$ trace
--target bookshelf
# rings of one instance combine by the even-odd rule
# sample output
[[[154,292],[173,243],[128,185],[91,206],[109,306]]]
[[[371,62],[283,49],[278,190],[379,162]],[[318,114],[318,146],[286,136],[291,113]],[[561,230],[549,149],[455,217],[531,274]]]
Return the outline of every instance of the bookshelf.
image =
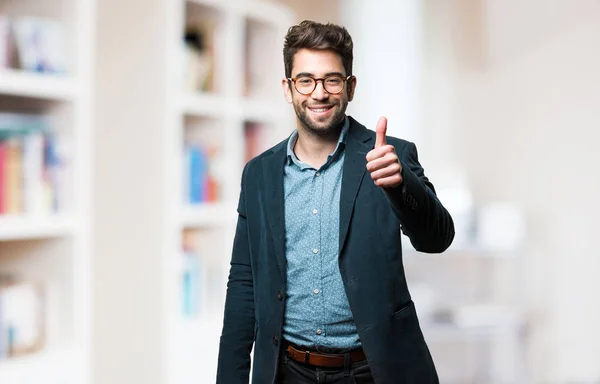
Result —
[[[94,0],[64,0],[53,2],[38,0],[20,1],[0,0],[0,46],[5,47],[10,40],[9,51],[2,51],[0,61],[0,146],[11,147],[9,155],[3,154],[0,164],[7,173],[0,172],[0,207],[0,292],[3,307],[0,311],[0,383],[86,384],[90,382],[90,301],[91,297],[90,198],[91,160],[90,156],[93,19]],[[28,40],[35,31],[39,33],[42,51],[28,51]],[[31,124],[21,124],[25,115]],[[31,67],[32,63],[39,63],[34,71]],[[11,342],[6,337],[7,331],[11,334]]]
[[[284,33],[293,22],[293,14],[284,6],[249,0],[211,1],[159,0],[151,4],[105,0],[97,3],[98,24],[94,148],[94,189],[99,191],[94,198],[94,260],[94,378],[97,383],[127,382],[152,384],[214,382],[226,284],[236,219],[241,175],[246,159],[246,122],[265,127],[255,148],[268,146],[284,139],[294,127],[293,109],[285,102],[280,85],[284,72],[282,54]],[[252,56],[256,62],[247,66],[245,58]],[[135,28],[130,16],[135,14]]]
[[[241,172],[248,159],[287,137],[294,127],[293,111],[283,98],[280,81],[284,73],[282,54],[284,35],[295,20],[292,11],[284,6],[262,1],[242,0],[222,1],[195,0],[173,3],[169,10],[168,42],[168,73],[179,75],[168,77],[168,104],[164,142],[167,147],[165,177],[170,190],[165,195],[165,248],[163,259],[165,306],[165,382],[184,383],[214,380],[232,243],[236,222]],[[208,162],[206,172],[213,175],[217,190],[206,194],[204,198],[189,199],[194,193],[189,176],[198,165],[185,154],[186,148],[193,145],[204,148]],[[204,66],[189,63],[189,51],[184,51],[181,42],[185,32],[194,45],[204,47],[198,61],[204,60]],[[200,75],[200,80],[190,77],[190,68],[212,68],[209,74]],[[181,62],[187,69],[182,76]],[[203,36],[193,35],[202,30]]]

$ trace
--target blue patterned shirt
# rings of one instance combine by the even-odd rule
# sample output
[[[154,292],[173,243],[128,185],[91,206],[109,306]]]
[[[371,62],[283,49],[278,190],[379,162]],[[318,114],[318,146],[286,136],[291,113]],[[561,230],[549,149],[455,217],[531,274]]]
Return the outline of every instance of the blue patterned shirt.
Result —
[[[347,117],[335,150],[318,170],[298,159],[293,150],[298,137],[297,131],[293,132],[289,139],[287,151],[288,156],[284,171],[285,215],[285,236],[287,268],[286,306],[283,330],[283,337],[290,342],[301,346],[319,350],[350,349],[360,347],[360,342],[340,273],[338,261],[339,245],[339,205],[341,189],[345,141],[349,128],[349,122]]]

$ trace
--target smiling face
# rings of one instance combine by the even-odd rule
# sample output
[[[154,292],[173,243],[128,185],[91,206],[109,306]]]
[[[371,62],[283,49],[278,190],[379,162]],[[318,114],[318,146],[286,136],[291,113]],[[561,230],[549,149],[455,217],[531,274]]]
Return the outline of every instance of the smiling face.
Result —
[[[348,102],[352,100],[356,83],[356,79],[352,76],[347,82],[342,92],[335,94],[328,93],[324,88],[322,82],[318,81],[315,90],[309,95],[300,94],[292,84],[291,90],[287,79],[281,80],[287,102],[293,104],[297,117],[298,129],[317,136],[326,137],[338,134],[344,119]],[[327,76],[336,75],[343,77],[347,76],[340,56],[333,51],[325,50],[299,49],[294,56],[291,77],[308,76],[316,78],[323,78]]]

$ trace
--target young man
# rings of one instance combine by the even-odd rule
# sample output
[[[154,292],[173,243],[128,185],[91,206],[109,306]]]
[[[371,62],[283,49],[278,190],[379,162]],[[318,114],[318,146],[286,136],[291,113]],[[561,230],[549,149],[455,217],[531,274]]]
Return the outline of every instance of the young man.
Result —
[[[381,117],[373,133],[345,113],[348,102],[353,99],[357,79],[352,75],[353,43],[346,29],[339,26],[305,21],[289,29],[284,46],[285,78],[281,81],[286,100],[293,106],[297,116],[297,129],[289,138],[249,162],[243,172],[238,210],[239,216],[234,243],[220,346],[217,382],[222,384],[249,383],[250,353],[254,343],[253,383],[412,383],[416,384],[439,383],[435,367],[423,337],[407,286],[402,262],[401,229],[418,251],[433,253],[443,252],[452,242],[454,235],[453,220],[438,199],[418,160],[415,144],[386,135],[387,120]]]

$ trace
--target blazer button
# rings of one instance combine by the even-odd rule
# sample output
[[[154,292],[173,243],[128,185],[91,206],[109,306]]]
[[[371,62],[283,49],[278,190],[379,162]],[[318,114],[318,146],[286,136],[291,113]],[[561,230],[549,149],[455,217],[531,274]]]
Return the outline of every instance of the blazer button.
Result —
[[[283,298],[283,293],[280,291],[278,291],[277,296],[278,300],[282,300]]]
[[[277,346],[278,344],[278,340],[277,336],[274,336],[272,340],[274,345]]]

